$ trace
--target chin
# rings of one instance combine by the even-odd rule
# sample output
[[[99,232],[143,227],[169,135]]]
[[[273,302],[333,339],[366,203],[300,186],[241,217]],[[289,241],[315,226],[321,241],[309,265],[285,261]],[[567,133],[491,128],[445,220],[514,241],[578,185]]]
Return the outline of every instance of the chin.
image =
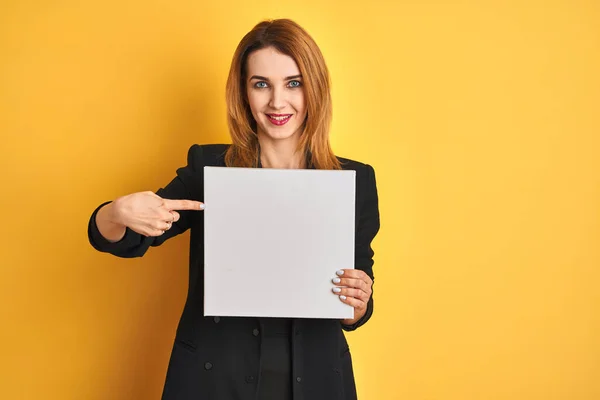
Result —
[[[274,129],[269,127],[269,129],[263,129],[264,135],[273,140],[284,140],[292,138],[295,134],[295,133],[299,131],[298,127],[282,130],[284,129]]]

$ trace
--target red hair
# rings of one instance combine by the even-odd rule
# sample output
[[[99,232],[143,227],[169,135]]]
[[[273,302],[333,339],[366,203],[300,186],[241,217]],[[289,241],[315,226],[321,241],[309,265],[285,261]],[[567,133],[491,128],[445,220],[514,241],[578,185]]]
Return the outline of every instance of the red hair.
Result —
[[[329,140],[329,133],[332,116],[332,106],[330,90],[331,83],[329,73],[323,55],[312,37],[294,21],[287,19],[262,21],[243,37],[234,54],[226,86],[227,120],[232,142],[225,156],[226,165],[236,167],[257,167],[259,160],[259,146],[255,122],[247,100],[245,84],[247,59],[252,52],[271,46],[281,53],[293,58],[302,74],[304,91],[307,107],[307,116],[299,144],[300,148],[307,156],[307,162],[317,169],[341,169],[340,163],[333,153]]]

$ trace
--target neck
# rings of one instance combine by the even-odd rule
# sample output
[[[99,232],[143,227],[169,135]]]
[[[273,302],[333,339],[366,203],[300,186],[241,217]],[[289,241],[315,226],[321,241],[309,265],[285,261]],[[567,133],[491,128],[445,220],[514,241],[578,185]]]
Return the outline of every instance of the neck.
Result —
[[[259,135],[258,139],[259,139],[261,162],[263,168],[290,169],[301,169],[306,168],[306,158],[303,152],[297,150],[298,146],[298,140],[283,140],[277,141],[269,140],[262,135]]]

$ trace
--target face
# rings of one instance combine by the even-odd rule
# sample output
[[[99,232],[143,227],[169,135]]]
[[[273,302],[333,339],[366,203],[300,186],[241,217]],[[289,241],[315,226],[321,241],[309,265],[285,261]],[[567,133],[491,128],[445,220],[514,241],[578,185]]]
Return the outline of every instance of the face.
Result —
[[[295,61],[289,56],[283,54],[270,47],[252,52],[247,59],[246,72],[247,79],[246,83],[247,95],[252,114],[257,124],[258,136],[271,140],[297,140],[302,132],[305,119],[307,114],[302,77]]]

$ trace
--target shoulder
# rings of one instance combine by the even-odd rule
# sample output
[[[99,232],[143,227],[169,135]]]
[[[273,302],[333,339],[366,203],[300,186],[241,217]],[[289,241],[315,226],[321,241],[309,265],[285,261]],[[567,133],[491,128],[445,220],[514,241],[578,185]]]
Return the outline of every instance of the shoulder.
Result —
[[[342,157],[337,157],[343,170],[352,170],[356,171],[356,182],[357,192],[361,194],[367,191],[367,195],[376,195],[376,190],[375,173],[374,169],[370,164]]]
[[[352,170],[361,171],[366,169],[370,166],[368,164],[358,161],[350,159],[337,156],[336,157],[339,161],[341,165],[343,170]]]
[[[229,144],[203,144],[205,145],[194,144],[189,148],[188,155],[188,164],[198,167],[209,166],[225,166],[225,154],[230,146]]]
[[[357,180],[368,179],[372,176],[374,176],[374,170],[372,166],[366,163],[346,158],[341,157],[337,157],[340,163],[343,170],[352,170],[356,171],[357,175]]]

